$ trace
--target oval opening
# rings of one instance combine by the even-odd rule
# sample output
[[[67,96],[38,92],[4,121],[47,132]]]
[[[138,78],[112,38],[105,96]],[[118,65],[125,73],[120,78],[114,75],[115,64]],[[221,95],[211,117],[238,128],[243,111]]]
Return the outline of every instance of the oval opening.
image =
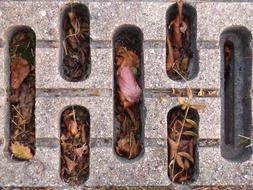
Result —
[[[60,70],[62,77],[66,80],[70,82],[79,82],[84,80],[88,78],[91,72],[90,49],[90,19],[89,12],[88,8],[84,5],[79,3],[71,3],[65,8],[61,15],[61,22],[60,31],[61,39],[60,37],[61,45],[61,53],[62,61]]]
[[[79,185],[83,183],[87,180],[89,175],[90,149],[89,143],[90,141],[90,115],[88,110],[84,107],[76,105],[72,105],[74,106],[69,106],[65,108],[61,115],[60,128],[60,133],[61,155],[61,166],[60,175],[62,180],[67,183],[71,185]]]
[[[245,160],[249,158],[252,153],[252,149],[250,146],[250,140],[252,127],[251,106],[251,97],[250,97],[252,73],[252,51],[250,45],[252,38],[250,31],[244,27],[238,26],[228,28],[222,32],[220,39],[221,61],[222,74],[221,78],[222,78],[221,88],[223,92],[222,95],[222,109],[221,144],[221,152],[223,157],[227,159],[238,160]]]
[[[34,31],[30,27],[26,26],[16,26],[11,28],[8,32],[8,55],[7,60],[8,64],[6,68],[6,72],[10,74],[7,76],[8,110],[9,122],[8,120],[9,130],[9,151],[12,158],[19,161],[31,160],[35,153],[35,113],[34,115],[35,103],[36,90],[35,83],[36,78],[35,67],[35,59],[36,37]]]
[[[198,156],[197,143],[198,135],[199,115],[196,109],[191,108],[184,110],[179,106],[176,106],[169,111],[167,116],[168,148],[168,175],[172,182],[176,183],[185,184],[190,183],[196,180],[198,172]]]
[[[190,80],[197,76],[199,70],[198,55],[197,47],[196,43],[197,25],[197,14],[195,8],[188,4],[178,5],[177,3],[169,7],[166,13],[166,72],[170,79],[177,81],[183,81],[183,78]],[[181,17],[179,12],[182,12]]]
[[[118,157],[124,160],[137,160],[144,152],[144,120],[145,114],[143,102],[144,101],[142,92],[144,85],[143,52],[143,33],[138,27],[131,25],[123,25],[116,30],[113,37],[113,46],[114,62],[113,66],[114,74],[114,88],[113,86],[114,100],[113,104],[114,106],[113,148],[117,156]]]

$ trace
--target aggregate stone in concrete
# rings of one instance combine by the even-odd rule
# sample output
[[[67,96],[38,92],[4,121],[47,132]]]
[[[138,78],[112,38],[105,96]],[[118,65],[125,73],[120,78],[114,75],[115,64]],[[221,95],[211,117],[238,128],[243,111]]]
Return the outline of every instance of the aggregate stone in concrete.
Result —
[[[90,14],[90,23],[91,35],[92,39],[97,40],[111,40],[115,30],[120,26],[124,24],[130,24],[138,26],[142,31],[144,35],[144,40],[165,40],[166,27],[165,17],[167,9],[172,3],[156,2],[157,3],[151,2],[102,2],[104,3],[96,2],[92,2],[89,4]]]
[[[236,186],[240,185],[251,186],[253,183],[253,169],[252,171],[253,165],[253,155],[249,160],[242,162],[238,162],[230,161],[225,159],[221,156],[219,147],[199,147],[199,173],[197,181],[193,185],[234,185]]]
[[[0,154],[0,167],[2,172],[0,172],[0,186],[14,186],[18,187],[27,186],[39,186],[58,185],[62,183],[59,177],[59,147],[54,148],[50,147],[51,148],[45,147],[37,147],[35,156],[29,161],[23,161],[23,162],[11,160],[8,154]]]
[[[112,148],[104,148],[96,147],[91,150],[90,176],[89,180],[84,184],[89,186],[93,185],[98,186],[110,185],[123,186],[160,186],[169,185],[170,181],[167,174],[167,150],[162,147],[145,147],[145,154],[139,160],[128,162],[120,161],[115,155]]]
[[[112,80],[113,76],[112,65],[113,67],[112,50],[110,49],[91,49],[91,72],[88,78],[82,81],[78,82],[69,82],[64,79],[61,75],[61,67],[62,59],[59,50],[54,48],[36,48],[36,88],[55,89],[59,88],[66,89],[72,89],[76,88],[80,89],[95,88],[112,88]]]
[[[36,138],[59,138],[60,134],[60,120],[62,112],[69,106],[74,105],[79,105],[84,107],[89,110],[90,116],[90,138],[112,138],[112,130],[113,130],[112,126],[113,118],[112,101],[112,97],[57,97],[53,98],[47,97],[37,97],[36,100],[35,114],[36,118]]]
[[[219,41],[220,35],[226,28],[235,25],[245,26],[247,28],[252,32],[253,30],[253,22],[252,24],[253,16],[253,8],[252,3],[248,2],[226,3],[228,2],[207,2],[203,3],[197,3],[197,25],[198,29],[197,36],[198,40],[213,41]]]
[[[166,48],[158,49],[144,49],[144,59],[145,69],[144,73],[145,77],[145,88],[151,89],[158,88],[182,88],[185,82],[174,81],[169,78],[166,72]],[[199,70],[197,76],[191,80],[187,81],[192,88],[220,88],[220,59],[220,51],[217,49],[199,49]]]
[[[145,138],[156,138],[167,139],[167,116],[169,111],[174,107],[179,105],[177,98],[174,98],[166,96],[162,96],[159,98],[151,98],[145,97],[145,107],[147,111],[146,115],[145,130]],[[220,139],[220,114],[221,116],[220,109],[221,111],[220,98],[218,97],[211,97],[209,98],[194,98],[193,103],[198,103],[206,105],[206,109],[198,111],[200,119],[199,126],[199,139]]]

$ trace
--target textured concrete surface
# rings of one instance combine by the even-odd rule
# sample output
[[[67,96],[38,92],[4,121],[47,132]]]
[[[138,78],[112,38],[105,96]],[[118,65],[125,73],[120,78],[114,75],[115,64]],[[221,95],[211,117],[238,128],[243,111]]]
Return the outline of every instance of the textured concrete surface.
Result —
[[[152,92],[153,89],[158,91],[170,88],[185,88],[185,83],[170,80],[165,71],[166,50],[165,37],[166,32],[165,23],[165,15],[168,7],[172,5],[173,0],[145,1],[100,1],[82,0],[74,1],[86,4],[90,11],[91,47],[91,73],[89,79],[76,83],[67,82],[60,76],[60,68],[61,64],[59,34],[60,13],[69,0],[39,1],[26,0],[22,1],[1,1],[0,6],[0,126],[0,186],[54,186],[60,189],[80,189],[84,186],[113,185],[128,186],[163,186],[172,184],[167,175],[167,123],[166,118],[169,110],[178,104],[177,98],[166,95]],[[123,162],[116,157],[112,148],[113,124],[113,99],[112,95],[113,79],[112,37],[115,30],[122,24],[134,24],[142,30],[144,37],[144,79],[145,84],[144,105],[146,109],[145,132],[145,152],[140,159],[130,162]],[[7,58],[7,41],[6,37],[10,28],[17,25],[28,25],[35,31],[37,40],[36,59],[36,83],[37,93],[35,113],[36,119],[36,155],[30,162],[17,162],[10,159],[7,154],[8,130],[6,123],[8,115],[6,111],[6,96],[5,92],[8,73],[3,72],[8,67]],[[248,2],[234,3],[206,0],[188,0],[197,10],[197,44],[199,55],[199,74],[188,83],[193,88],[212,88],[217,89],[219,95],[221,84],[221,75],[219,41],[219,36],[224,29],[232,25],[242,25],[253,31],[252,18],[253,3]],[[173,184],[176,189],[188,189],[192,186],[207,185],[253,185],[253,157],[243,162],[233,162],[223,159],[220,153],[219,143],[221,120],[221,102],[219,97],[208,97],[194,98],[195,102],[207,105],[206,109],[199,112],[200,117],[199,132],[200,142],[216,142],[211,146],[207,143],[201,143],[199,150],[199,174],[197,180],[188,186],[181,186]],[[59,127],[60,115],[64,107],[75,104],[81,105],[89,109],[91,118],[90,169],[89,179],[82,185],[78,187],[70,187],[59,179],[59,162],[60,158],[59,145]]]

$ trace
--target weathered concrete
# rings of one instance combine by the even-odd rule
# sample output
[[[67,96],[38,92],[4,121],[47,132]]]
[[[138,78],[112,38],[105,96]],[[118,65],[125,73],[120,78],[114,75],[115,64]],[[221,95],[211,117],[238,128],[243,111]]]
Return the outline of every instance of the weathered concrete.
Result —
[[[60,74],[60,63],[61,65],[59,34],[60,13],[68,0],[50,1],[1,1],[0,6],[0,142],[0,186],[53,186],[59,189],[81,189],[85,186],[115,185],[126,186],[163,186],[172,184],[167,175],[167,115],[170,109],[178,105],[177,98],[157,93],[152,93],[153,89],[157,91],[172,88],[185,88],[185,83],[172,81],[167,75],[165,70],[166,52],[166,27],[165,13],[173,1],[122,1],[121,2],[80,0],[74,2],[85,3],[90,10],[91,56],[91,73],[88,79],[75,83],[65,81]],[[113,77],[112,36],[116,28],[124,24],[132,24],[137,26],[142,30],[144,37],[144,104],[146,109],[145,132],[145,151],[143,156],[138,160],[130,162],[123,162],[114,155],[112,147],[113,125]],[[37,40],[36,59],[36,84],[37,92],[35,112],[36,120],[36,155],[30,162],[19,162],[11,160],[6,153],[8,139],[6,122],[8,115],[6,108],[6,85],[5,80],[9,74],[4,72],[8,66],[6,36],[8,29],[15,25],[28,25],[35,31]],[[253,3],[210,2],[198,0],[187,0],[191,5],[197,9],[197,34],[199,58],[199,71],[197,76],[188,82],[192,88],[213,88],[218,90],[219,97],[208,97],[194,98],[194,102],[206,104],[207,108],[200,112],[199,135],[201,141],[220,140],[221,110],[220,92],[221,82],[221,74],[219,42],[220,33],[226,28],[232,25],[242,25],[253,31],[252,16]],[[90,172],[89,178],[86,183],[78,187],[70,187],[61,180],[59,176],[60,157],[59,132],[60,113],[68,105],[82,105],[88,109],[91,117]],[[226,160],[221,156],[219,144],[214,145],[202,144],[199,148],[199,174],[197,180],[189,186],[179,186],[174,184],[175,189],[188,189],[192,186],[199,185],[252,185],[252,178],[253,158],[243,162],[234,162]]]

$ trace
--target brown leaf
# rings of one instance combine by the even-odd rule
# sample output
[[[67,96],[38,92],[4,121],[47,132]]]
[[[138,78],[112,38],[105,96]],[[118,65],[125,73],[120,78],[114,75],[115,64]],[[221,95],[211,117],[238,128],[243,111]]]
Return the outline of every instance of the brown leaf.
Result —
[[[23,57],[15,57],[17,58],[13,58],[11,62],[11,87],[12,89],[16,89],[20,87],[21,84],[24,80],[29,74],[30,70],[30,68],[29,64],[27,60],[22,58]]]
[[[20,87],[19,104],[20,102],[20,112],[23,118],[21,118],[25,120],[29,123],[33,115],[33,111],[35,100],[35,91],[34,89],[29,87],[26,83],[23,83]]]
[[[73,172],[73,171],[77,165],[77,163],[73,161],[69,158],[66,156],[64,156],[64,159],[66,163],[66,165],[68,172],[69,173]]]
[[[176,162],[179,167],[183,169],[185,168],[183,160],[181,156],[180,155],[176,155]]]
[[[17,142],[13,143],[12,143],[10,148],[13,155],[17,158],[27,160],[31,159],[33,156],[31,149],[31,148],[22,144],[20,144]]]
[[[166,71],[170,71],[174,66],[175,64],[174,59],[173,48],[170,40],[168,36],[167,40],[168,50],[168,52],[166,66]]]
[[[191,108],[198,110],[202,110],[206,108],[206,105],[204,104],[193,104],[192,103]]]
[[[186,122],[192,126],[192,127],[197,128],[198,128],[198,124],[194,121],[190,119],[186,119]]]
[[[175,21],[173,25],[173,40],[175,40],[175,43],[179,49],[182,47],[182,34],[180,30],[180,18],[178,15],[175,19]]]
[[[64,122],[67,128],[69,133],[73,136],[75,136],[78,132],[77,122],[71,119],[65,119]]]
[[[137,68],[139,68],[140,67],[139,58],[135,53],[131,51],[127,51],[127,49],[123,47],[119,47],[121,48],[117,48],[116,52],[117,60],[117,65],[121,67],[126,66],[132,67],[133,66]]]
[[[187,136],[191,136],[197,138],[198,138],[198,135],[192,131],[185,131],[184,130],[183,135]]]
[[[183,0],[179,0],[177,1],[178,9],[178,14],[180,21],[180,25],[182,21],[182,18],[183,14],[182,16],[183,8]]]
[[[78,24],[76,16],[76,13],[72,11],[71,10],[68,14],[68,16],[70,20],[70,22],[72,26],[76,33],[78,30]]]
[[[170,138],[168,138],[169,144],[170,158],[170,160],[174,159],[175,156],[177,152],[178,148],[178,144]]]
[[[194,163],[194,159],[193,158],[189,153],[185,152],[178,152],[177,154],[187,159],[193,163]]]
[[[81,146],[83,147],[77,148],[74,150],[78,158],[81,158],[85,150],[86,151],[87,150],[87,146],[85,145]]]

